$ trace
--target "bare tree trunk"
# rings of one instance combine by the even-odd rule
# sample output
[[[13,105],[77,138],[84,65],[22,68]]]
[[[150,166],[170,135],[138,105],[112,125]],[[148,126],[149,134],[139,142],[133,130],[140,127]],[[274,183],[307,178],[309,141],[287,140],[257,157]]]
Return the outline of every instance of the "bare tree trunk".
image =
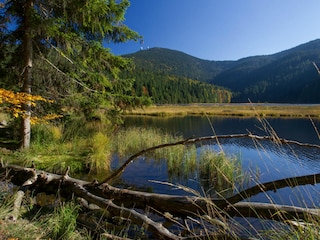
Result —
[[[34,0],[28,0],[25,4],[24,28],[23,49],[23,60],[24,64],[23,73],[23,83],[22,92],[29,94],[31,94],[32,76],[32,61],[33,57],[32,36],[32,23],[31,18]],[[28,101],[24,104],[23,108],[25,112],[24,116],[22,120],[21,133],[21,148],[27,148],[30,146],[31,128],[31,103],[32,102]]]

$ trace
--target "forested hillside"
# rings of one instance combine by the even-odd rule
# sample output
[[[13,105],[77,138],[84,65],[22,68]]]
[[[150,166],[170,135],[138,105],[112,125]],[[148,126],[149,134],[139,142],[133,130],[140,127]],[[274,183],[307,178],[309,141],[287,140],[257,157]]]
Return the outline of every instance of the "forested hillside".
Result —
[[[225,103],[231,101],[231,91],[206,83],[206,81],[210,81],[212,76],[222,72],[228,66],[229,62],[222,63],[203,60],[199,59],[177,51],[157,48],[138,52],[134,54],[126,55],[124,57],[133,58],[137,68],[126,76],[126,78],[135,78],[134,85],[135,95],[140,96],[150,96],[155,104],[195,103]]]
[[[244,102],[250,100],[254,102],[276,102],[299,103],[313,103],[320,102],[320,96],[318,93],[320,89],[320,78],[312,62],[320,64],[320,40],[316,40],[282,52],[273,55],[252,57],[239,60],[236,65],[212,79],[211,83],[223,86],[230,89],[236,93],[232,101]]]
[[[135,95],[142,97],[151,97],[154,103],[161,104],[171,104],[194,103],[229,103],[231,100],[231,92],[222,88],[206,83],[194,80],[184,77],[169,75],[141,70],[136,70],[135,75],[136,80],[134,83]]]
[[[233,91],[231,102],[268,102],[291,103],[320,103],[320,78],[313,64],[313,61],[320,66],[320,40],[315,40],[284,51],[272,55],[258,56],[254,56],[241,59],[237,61],[214,61],[202,60],[191,56],[184,53],[168,49],[154,48],[127,55],[125,57],[133,58],[136,65],[136,70],[133,76],[136,80],[136,89],[141,92],[141,86],[145,86],[153,98],[155,103],[178,103],[178,95],[184,96],[189,95],[188,101],[197,100],[195,93],[204,96],[198,102],[212,102],[212,99],[217,99],[218,102],[226,99],[225,90],[217,88],[216,85]],[[199,83],[190,79],[197,80],[214,85],[213,89],[219,89],[220,93],[214,95],[224,96],[218,99],[213,96],[207,97],[205,93],[200,93],[197,89],[201,89]],[[187,88],[188,83],[194,83],[196,87]],[[159,90],[161,93],[161,97],[155,93]],[[209,88],[207,84],[202,86]],[[228,92],[227,99],[231,95]]]

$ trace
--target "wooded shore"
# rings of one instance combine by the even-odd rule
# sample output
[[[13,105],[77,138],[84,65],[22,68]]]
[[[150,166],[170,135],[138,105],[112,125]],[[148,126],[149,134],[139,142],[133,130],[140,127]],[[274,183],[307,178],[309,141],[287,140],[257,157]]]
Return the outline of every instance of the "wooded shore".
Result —
[[[240,117],[283,117],[306,118],[310,117],[313,118],[320,118],[320,104],[268,104],[252,103],[248,103],[214,104],[209,104],[205,103],[203,104],[199,104],[159,105],[154,105],[143,108],[135,109],[125,112],[126,115],[135,115],[158,116],[166,116],[189,115],[200,115]]]

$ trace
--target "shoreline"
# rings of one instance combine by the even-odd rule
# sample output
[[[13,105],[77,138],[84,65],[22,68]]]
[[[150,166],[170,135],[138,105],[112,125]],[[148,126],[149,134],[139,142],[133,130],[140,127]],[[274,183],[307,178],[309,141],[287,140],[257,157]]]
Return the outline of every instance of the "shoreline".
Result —
[[[298,118],[320,118],[320,104],[279,104],[271,103],[273,104],[253,103],[237,103],[223,104],[225,103],[217,104],[204,103],[202,104],[176,104],[172,105],[168,104],[162,105],[153,105],[148,107],[129,110],[125,111],[124,115],[156,116],[167,117],[174,116],[197,115],[203,115],[233,117],[274,117],[283,118],[287,117]]]

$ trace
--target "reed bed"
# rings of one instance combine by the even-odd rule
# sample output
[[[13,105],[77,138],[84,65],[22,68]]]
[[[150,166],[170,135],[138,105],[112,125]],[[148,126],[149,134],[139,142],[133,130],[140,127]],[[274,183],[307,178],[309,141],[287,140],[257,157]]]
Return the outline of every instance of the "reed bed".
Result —
[[[249,103],[247,104],[196,104],[174,105],[155,105],[143,108],[131,110],[126,112],[125,114],[130,115],[138,115],[161,116],[174,116],[179,115],[183,116],[188,115],[209,115],[222,116],[257,117],[296,117],[294,118],[309,117],[316,118],[320,117],[320,105],[306,105],[284,104],[257,104]]]

